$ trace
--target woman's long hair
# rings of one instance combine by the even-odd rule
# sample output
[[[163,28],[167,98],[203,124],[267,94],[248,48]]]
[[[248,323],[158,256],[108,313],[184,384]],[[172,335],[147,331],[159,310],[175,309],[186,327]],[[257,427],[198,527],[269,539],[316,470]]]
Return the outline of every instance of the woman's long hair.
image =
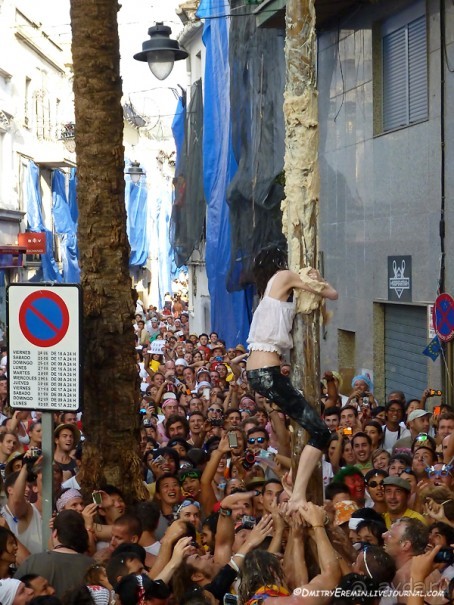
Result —
[[[184,596],[190,591],[196,589],[198,586],[191,578],[196,569],[185,560],[176,570],[172,577],[172,587],[175,600],[178,604],[184,600]]]
[[[0,556],[4,552],[6,551],[7,547],[8,538],[10,537],[14,538],[14,539],[17,545],[17,538],[14,534],[14,533],[9,530],[9,528],[7,528],[0,526]]]
[[[263,296],[268,282],[273,275],[278,271],[288,269],[287,251],[282,247],[273,245],[262,249],[256,256],[253,263],[253,272],[254,280],[259,297]]]
[[[240,574],[240,583],[238,595],[240,605],[244,605],[252,598],[259,588],[266,586],[275,585],[287,588],[283,570],[279,560],[275,555],[262,550],[254,550],[246,555]]]

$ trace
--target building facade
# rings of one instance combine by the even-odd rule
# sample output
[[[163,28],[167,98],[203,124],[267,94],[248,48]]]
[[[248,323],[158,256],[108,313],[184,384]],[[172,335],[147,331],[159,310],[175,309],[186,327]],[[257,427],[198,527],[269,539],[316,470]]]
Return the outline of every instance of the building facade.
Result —
[[[42,212],[43,226],[53,235],[51,180],[53,170],[61,169],[67,173],[75,165],[74,144],[74,116],[72,98],[72,86],[68,67],[69,59],[69,48],[62,46],[56,37],[42,26],[37,9],[35,14],[19,0],[3,0],[0,4],[0,268],[0,327],[4,327],[5,317],[5,287],[10,281],[28,280],[40,265],[39,257],[22,254],[24,250],[18,246],[19,234],[26,231],[27,194],[25,185],[30,162],[38,166],[38,183],[42,200]],[[55,250],[58,258],[58,243],[55,237]]]
[[[443,387],[444,363],[442,355],[435,362],[422,353],[432,338],[431,309],[439,291],[451,292],[453,283],[451,222],[453,198],[453,178],[454,8],[451,3],[398,0],[354,7],[318,35],[318,70],[321,192],[320,197],[320,246],[328,275],[338,287],[340,296],[322,350],[325,367],[340,367],[351,371],[366,368],[373,370],[376,392],[381,400],[391,391],[400,388],[409,397],[419,397],[426,387],[439,388]]]

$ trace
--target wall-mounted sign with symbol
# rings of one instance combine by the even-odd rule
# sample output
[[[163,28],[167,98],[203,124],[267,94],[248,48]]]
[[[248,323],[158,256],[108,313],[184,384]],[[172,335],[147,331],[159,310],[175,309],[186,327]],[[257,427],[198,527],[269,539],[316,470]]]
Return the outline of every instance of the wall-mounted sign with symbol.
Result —
[[[433,320],[435,331],[441,341],[448,342],[454,338],[454,300],[450,294],[442,293],[437,298],[434,305]]]
[[[388,256],[388,300],[398,302],[412,302],[412,256]]]
[[[12,407],[47,410],[75,410],[79,408],[81,393],[81,363],[80,342],[81,320],[81,288],[77,285],[47,285],[11,284],[7,289],[9,402]]]
[[[27,232],[25,233],[18,233],[18,241],[19,245],[26,247],[26,254],[44,254],[46,251],[46,232]]]

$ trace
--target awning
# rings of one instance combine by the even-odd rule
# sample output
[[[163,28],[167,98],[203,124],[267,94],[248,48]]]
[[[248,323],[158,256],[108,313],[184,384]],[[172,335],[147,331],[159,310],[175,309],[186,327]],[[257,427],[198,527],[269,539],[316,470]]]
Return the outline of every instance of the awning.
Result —
[[[69,168],[76,167],[76,163],[68,158],[55,159],[49,158],[41,158],[37,159],[34,159],[35,164],[42,168],[52,169],[65,168]]]
[[[26,248],[22,246],[12,245],[2,245],[0,248],[0,269],[11,268],[17,268],[23,266],[23,260],[26,253]]]

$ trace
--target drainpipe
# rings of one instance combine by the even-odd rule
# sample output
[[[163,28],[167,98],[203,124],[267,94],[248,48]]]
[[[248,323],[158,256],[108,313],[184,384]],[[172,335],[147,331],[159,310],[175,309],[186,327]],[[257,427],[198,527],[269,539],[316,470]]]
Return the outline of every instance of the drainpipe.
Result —
[[[446,95],[445,72],[445,56],[446,34],[445,11],[445,0],[440,0],[439,8],[440,14],[440,188],[441,198],[439,231],[440,241],[440,271],[439,278],[438,293],[445,292],[446,265],[445,236],[445,202],[446,187],[445,126],[445,100]],[[446,354],[446,364],[442,366],[442,372],[443,390],[445,394],[444,401],[451,401],[453,394],[453,388],[448,375],[452,375],[453,365],[453,341],[447,343],[445,350]]]
[[[445,27],[445,0],[440,0],[440,149],[441,153],[440,162],[440,177],[441,197],[440,220],[439,230],[441,259],[439,281],[439,293],[445,292],[445,198],[445,120],[445,60],[444,51],[446,42]]]

